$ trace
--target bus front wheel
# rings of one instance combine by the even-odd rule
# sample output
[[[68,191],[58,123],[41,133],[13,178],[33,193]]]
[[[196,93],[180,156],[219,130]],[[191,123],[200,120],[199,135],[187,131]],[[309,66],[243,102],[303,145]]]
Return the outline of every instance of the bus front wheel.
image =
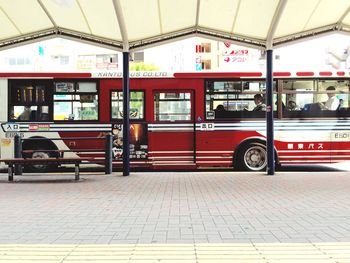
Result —
[[[262,171],[266,170],[267,162],[267,156],[266,147],[265,145],[260,143],[255,142],[253,143],[249,143],[242,146],[237,155],[236,165],[240,170],[251,171]]]
[[[50,158],[59,157],[58,153],[54,150],[58,150],[57,146],[50,140],[46,138],[38,136],[34,136],[23,140],[22,148],[25,153],[23,153],[23,158],[44,158],[42,159]],[[27,165],[26,168],[28,171],[35,172],[47,172],[53,170],[57,168],[57,164],[54,163],[50,164],[39,164]]]
[[[34,164],[36,165],[32,165],[28,168],[32,171],[37,172],[46,172],[53,168],[51,164],[51,166],[47,164]],[[49,158],[51,157],[49,153],[44,151],[36,151],[32,154],[31,158],[40,158],[44,159]]]

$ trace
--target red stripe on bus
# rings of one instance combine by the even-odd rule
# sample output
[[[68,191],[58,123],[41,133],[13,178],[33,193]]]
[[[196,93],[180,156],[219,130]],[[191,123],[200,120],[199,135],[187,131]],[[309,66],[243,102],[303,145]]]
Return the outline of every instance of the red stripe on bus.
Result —
[[[0,73],[0,77],[26,78],[32,77],[43,78],[91,78],[91,73],[38,73],[40,72],[34,73],[23,73],[13,72],[9,72],[7,73]]]
[[[345,76],[345,72],[343,71],[338,71],[337,74],[339,76]]]
[[[206,73],[202,72],[204,73],[174,73],[174,77],[177,78],[228,78],[247,77],[262,77],[262,73],[260,72],[232,72],[218,73],[214,72],[210,73],[211,72]]]
[[[296,75],[299,76],[314,76],[314,73],[312,72],[297,72]]]
[[[282,76],[287,77],[291,76],[291,73],[290,72],[275,72],[274,71],[273,76],[278,77],[284,77]]]
[[[332,72],[327,71],[323,71],[318,73],[320,74],[318,75],[323,76],[332,76]]]

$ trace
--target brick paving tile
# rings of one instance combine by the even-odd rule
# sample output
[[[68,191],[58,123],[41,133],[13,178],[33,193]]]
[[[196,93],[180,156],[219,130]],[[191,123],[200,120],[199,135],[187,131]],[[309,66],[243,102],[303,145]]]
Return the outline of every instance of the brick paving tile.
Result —
[[[123,177],[116,173],[112,176],[82,174],[82,180],[76,183],[70,179],[62,180],[60,175],[40,178],[27,175],[11,183],[7,182],[7,174],[0,175],[0,261],[15,260],[16,255],[21,258],[26,255],[16,254],[16,247],[10,247],[12,252],[5,250],[8,244],[56,247],[62,244],[80,246],[86,244],[112,246],[149,244],[153,246],[162,244],[169,247],[177,244],[192,245],[216,243],[225,246],[242,243],[260,251],[261,258],[244,258],[258,262],[286,262],[295,260],[309,262],[350,262],[350,174],[346,172],[279,172],[273,177],[258,173],[226,172],[136,172],[127,177]],[[213,262],[215,255],[202,258],[202,253],[194,258],[183,258],[184,262],[198,260],[194,262]],[[241,259],[227,256],[215,259],[224,262]],[[138,257],[125,259],[121,257],[117,261],[140,262]],[[54,262],[58,260],[48,253],[43,259]],[[285,257],[272,252],[277,251],[282,244]],[[302,250],[304,254],[289,253],[294,244],[296,251]],[[72,256],[68,255],[65,262],[77,260]],[[273,244],[270,254],[269,247],[263,244]],[[145,262],[154,260],[145,256]],[[28,254],[28,261],[33,260]],[[166,259],[174,262],[176,254],[173,259]],[[289,244],[288,248],[283,245]]]

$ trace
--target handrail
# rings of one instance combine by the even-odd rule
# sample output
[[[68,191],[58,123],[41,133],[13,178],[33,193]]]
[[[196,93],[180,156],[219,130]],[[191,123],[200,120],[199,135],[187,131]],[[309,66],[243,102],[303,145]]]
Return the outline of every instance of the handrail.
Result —
[[[44,150],[47,152],[104,152],[107,150],[105,149],[76,149],[72,150]],[[43,150],[22,150],[22,153],[29,153],[36,152],[40,152]]]
[[[87,140],[91,139],[98,140],[104,140],[107,138],[103,137],[71,137],[59,138],[55,138],[39,137],[33,137],[31,138],[20,138],[23,140]]]

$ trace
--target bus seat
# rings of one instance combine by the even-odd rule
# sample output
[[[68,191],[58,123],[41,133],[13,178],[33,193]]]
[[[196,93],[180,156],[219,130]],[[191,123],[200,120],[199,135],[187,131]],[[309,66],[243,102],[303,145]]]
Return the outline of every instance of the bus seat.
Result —
[[[36,121],[37,119],[37,111],[35,110],[33,110],[30,112],[29,121]]]
[[[302,110],[305,111],[312,111],[314,112],[321,111],[321,107],[319,103],[307,103],[309,104],[305,104]]]

